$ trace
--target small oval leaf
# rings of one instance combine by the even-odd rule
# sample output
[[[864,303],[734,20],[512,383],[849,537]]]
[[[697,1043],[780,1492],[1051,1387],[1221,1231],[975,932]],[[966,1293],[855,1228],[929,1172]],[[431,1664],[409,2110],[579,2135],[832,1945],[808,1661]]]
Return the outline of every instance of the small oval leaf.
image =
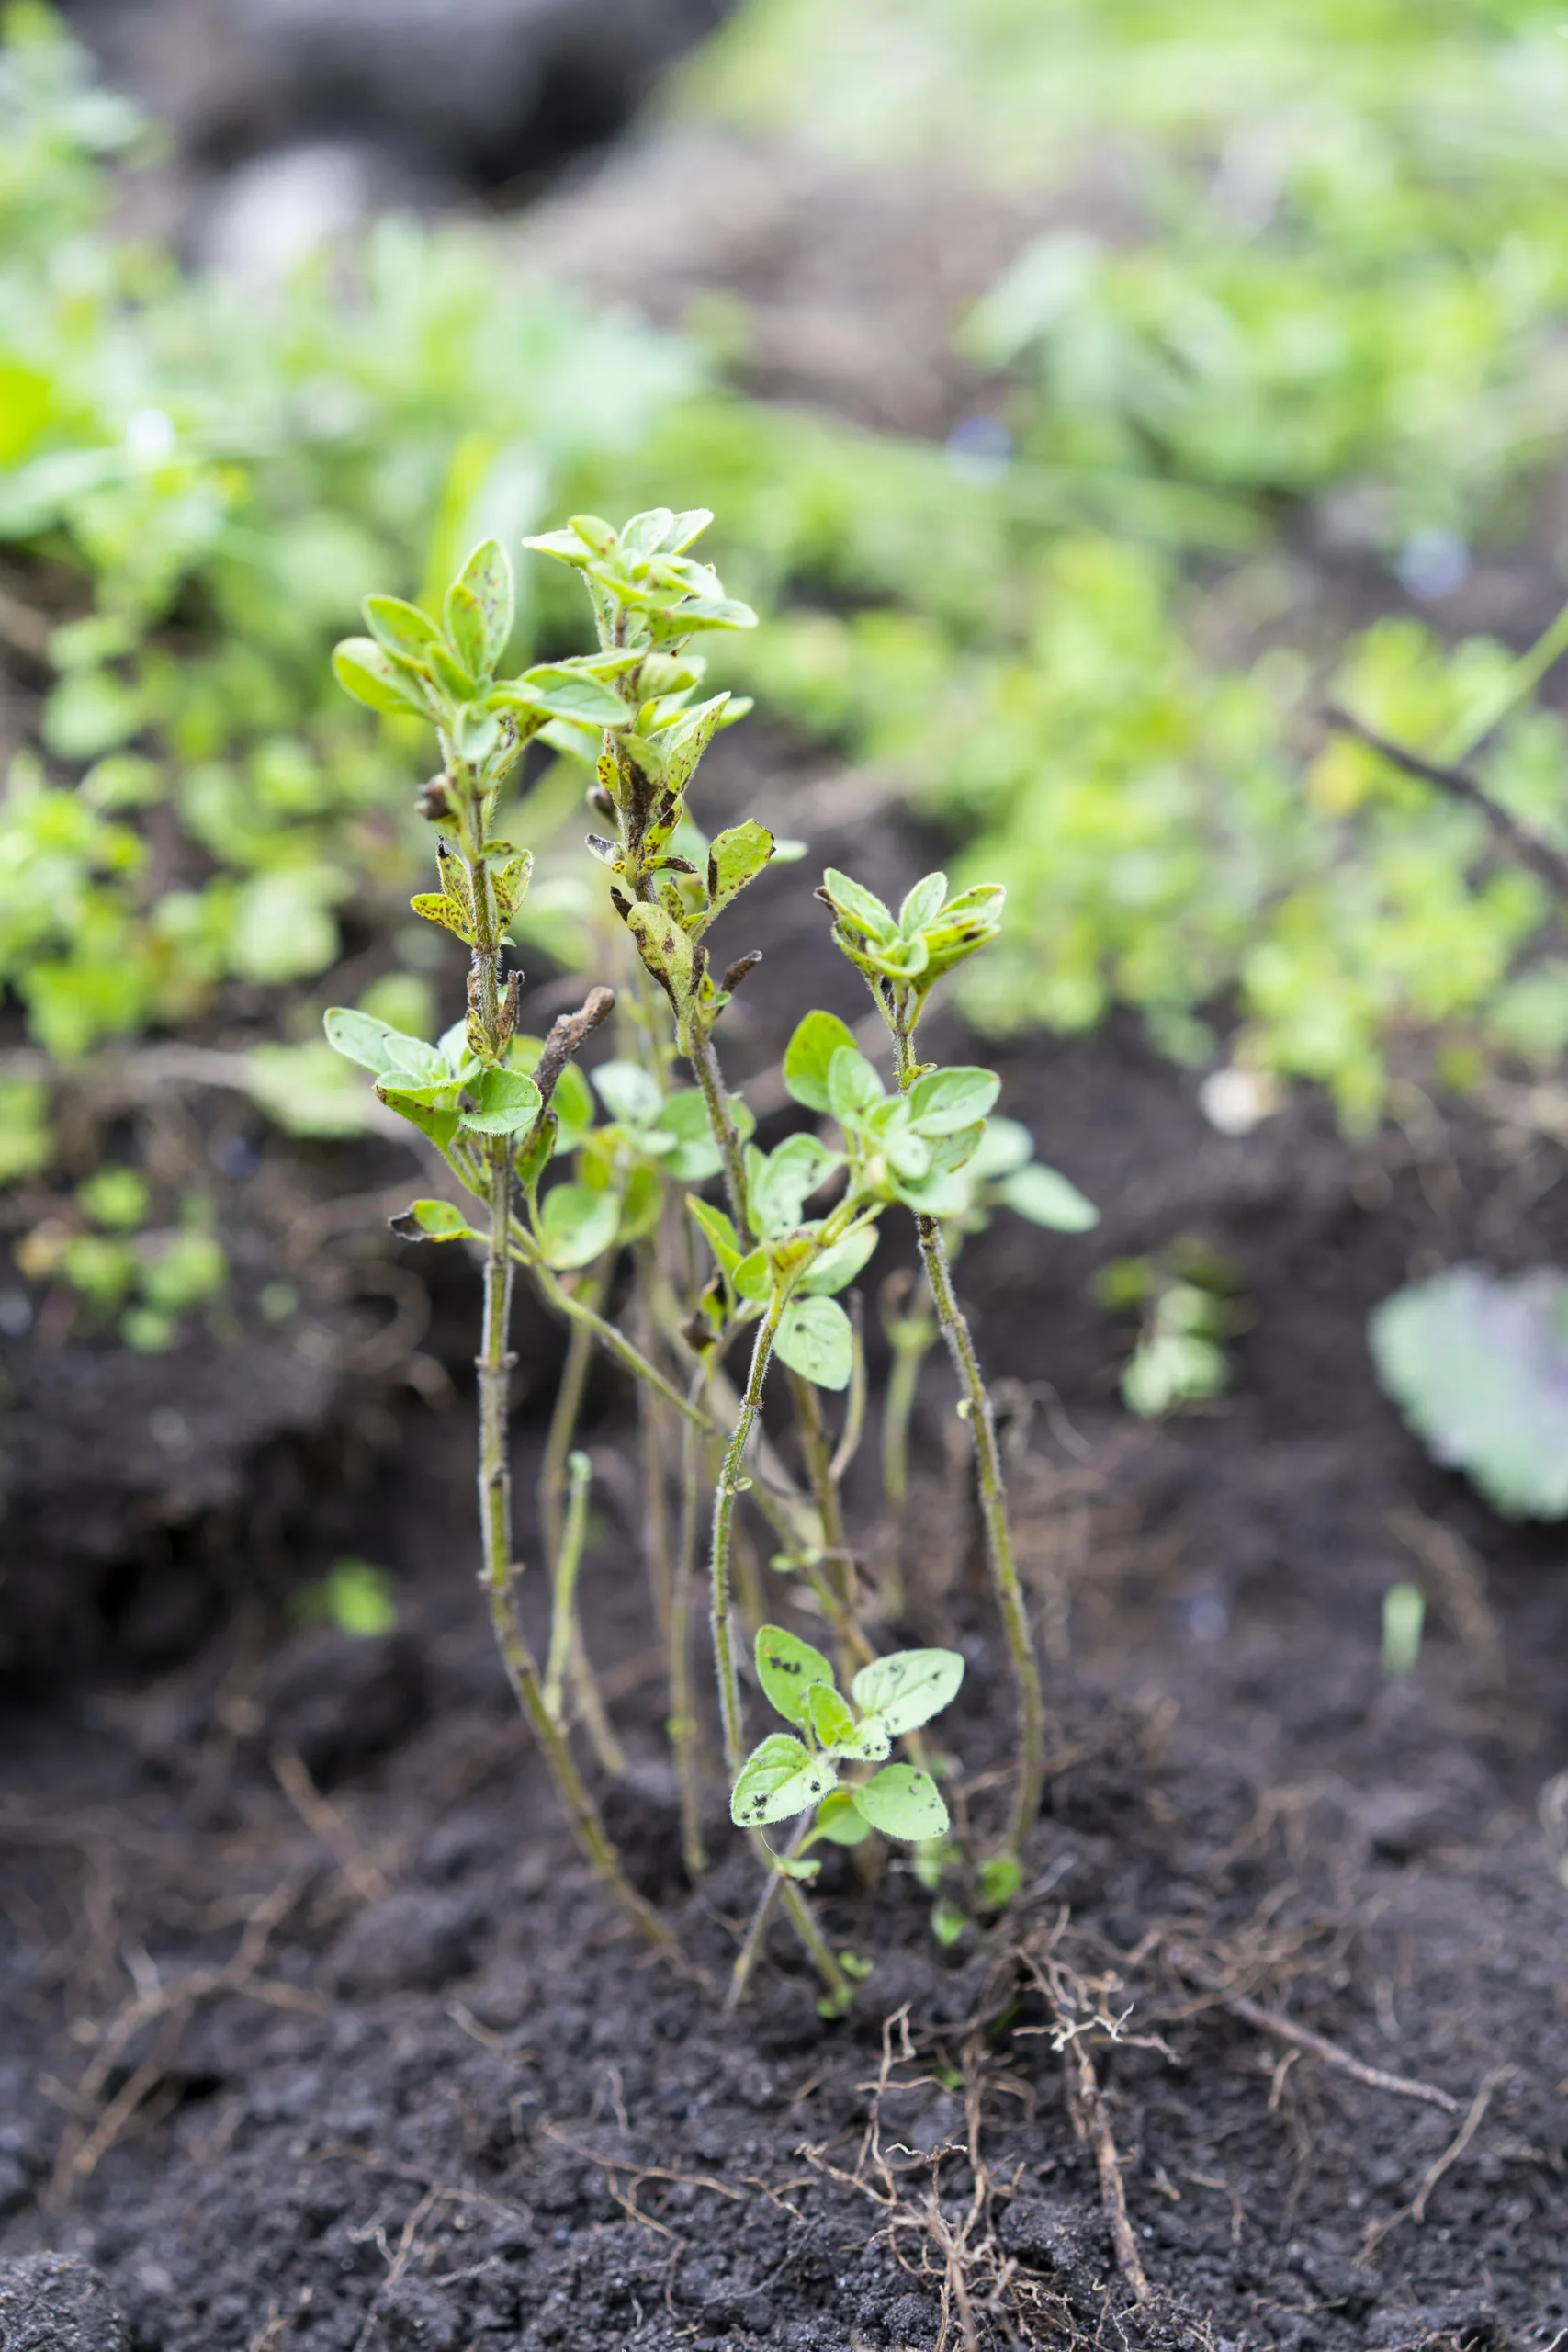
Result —
[[[947,1807],[929,1772],[906,1763],[885,1766],[871,1781],[850,1790],[853,1804],[866,1820],[882,1834],[903,1842],[919,1843],[945,1835],[951,1824]]]

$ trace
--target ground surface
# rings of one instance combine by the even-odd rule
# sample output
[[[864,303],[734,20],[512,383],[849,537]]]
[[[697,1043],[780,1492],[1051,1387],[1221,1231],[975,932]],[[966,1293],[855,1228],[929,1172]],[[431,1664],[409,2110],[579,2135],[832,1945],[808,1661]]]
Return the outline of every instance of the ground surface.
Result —
[[[399,1570],[404,1623],[382,1642],[302,1632],[278,1645],[243,1608],[190,1665],[153,1684],[102,1672],[5,1717],[2,2244],[85,2252],[110,2278],[143,2352],[678,2346],[923,2347],[972,2324],[983,2343],[1550,2346],[1568,2319],[1562,2114],[1568,2038],[1559,1985],[1563,1901],[1536,1793],[1565,1759],[1561,1675],[1568,1607],[1561,1535],[1506,1529],[1423,1462],[1371,1385],[1361,1331],[1366,1308],[1415,1266],[1473,1253],[1515,1263],[1568,1248],[1560,1154],[1519,1127],[1429,1119],[1352,1154],[1309,1103],[1235,1141],[1206,1129],[1189,1080],[1116,1034],[1011,1057],[1004,1102],[1108,1211],[1090,1244],[997,1225],[965,1253],[963,1279],[1012,1408],[1013,1484],[1038,1616],[1053,1648],[1054,1768],[1022,1898],[1005,1922],[938,1948],[926,1894],[902,1871],[868,1894],[839,1855],[823,1888],[834,1937],[875,1961],[852,2020],[827,2027],[784,1940],[743,2013],[629,1947],[561,1838],[547,1784],[509,1708],[469,1580],[467,1404],[389,1403],[395,1433],[352,1491],[316,1472],[333,1537]],[[632,1758],[608,1813],[698,1967],[721,1984],[752,1881],[716,1821],[718,1866],[696,1897],[681,1884],[634,1521],[613,1474],[620,1399],[606,1386],[592,1432],[609,1505],[590,1569],[587,1622]],[[1183,1233],[1229,1252],[1254,1313],[1227,1402],[1155,1431],[1132,1425],[1112,1394],[1122,1332],[1087,1295],[1093,1264]],[[1008,1708],[940,1379],[931,1382],[918,1454],[929,1469],[903,1542],[910,1591],[897,1638],[960,1640],[970,1668],[951,1736],[976,1826],[995,1805]],[[1074,2048],[1089,2053],[1150,2294],[1137,2310],[1112,2251]],[[1377,1662],[1380,1594],[1412,1571],[1427,1580],[1436,1622],[1412,1681],[1388,1684]],[[526,1324],[518,1447],[525,1487],[551,1342]],[[1448,2103],[1371,2086],[1286,2037],[1280,2017]],[[762,908],[779,991],[793,996],[791,931]],[[1249,1995],[1274,2024],[1224,2005]]]

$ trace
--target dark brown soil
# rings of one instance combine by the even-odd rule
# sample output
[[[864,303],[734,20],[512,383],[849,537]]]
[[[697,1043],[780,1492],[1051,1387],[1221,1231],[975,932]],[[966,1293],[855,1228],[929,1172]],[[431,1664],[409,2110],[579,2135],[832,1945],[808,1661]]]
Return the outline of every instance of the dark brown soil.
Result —
[[[1559,1956],[1564,1899],[1536,1794],[1563,1762],[1568,1587],[1561,1532],[1506,1528],[1422,1459],[1372,1385],[1362,1336],[1366,1310],[1416,1267],[1474,1254],[1506,1265],[1568,1253],[1562,1154],[1521,1128],[1431,1114],[1353,1153],[1310,1101],[1235,1142],[1204,1126],[1192,1082],[1117,1030],[1007,1057],[1005,1103],[1107,1211],[1089,1243],[998,1223],[964,1253],[962,1279],[1009,1405],[1021,1544],[1053,1660],[1053,1773],[1022,1896],[1006,1919],[938,1946],[927,1894],[897,1866],[871,1889],[835,1854],[822,1893],[834,1939],[874,1962],[850,2020],[829,2026],[782,1933],[749,2007],[727,2018],[718,1992],[754,1890],[751,1863],[715,1815],[716,1870],[696,1895],[682,1883],[633,1504],[613,1467],[624,1399],[610,1383],[594,1399],[604,1518],[589,1564],[587,1624],[632,1760],[604,1804],[643,1883],[679,1929],[694,1973],[680,1975],[629,1945],[561,1834],[547,1785],[508,1703],[471,1584],[467,1403],[396,1399],[369,1476],[320,1496],[333,1542],[397,1569],[403,1624],[384,1641],[303,1632],[279,1643],[243,1607],[192,1662],[153,1684],[108,1671],[6,1713],[0,2247],[84,2253],[109,2278],[141,2352],[465,2352],[479,2346],[881,2352],[947,2343],[1353,2347],[1552,2346],[1568,2322],[1562,2119],[1568,2047]],[[1226,1401],[1156,1430],[1133,1424],[1113,1396],[1124,1333],[1089,1295],[1095,1264],[1185,1234],[1233,1258],[1253,1312]],[[959,1802],[979,1830],[996,1815],[1009,1708],[941,1377],[931,1377],[900,1638],[958,1640],[970,1670],[952,1726]],[[1098,2078],[1149,2299],[1136,2307],[1110,2239],[1077,2049]],[[1381,1593],[1411,1573],[1427,1581],[1435,1621],[1414,1678],[1391,1684],[1378,1664]],[[766,1003],[799,1010],[814,956],[761,901],[772,985],[731,1052],[767,1059]],[[526,1493],[554,1341],[525,1327],[518,1459]],[[1299,2028],[1438,2098],[1375,2086],[1289,2037]]]

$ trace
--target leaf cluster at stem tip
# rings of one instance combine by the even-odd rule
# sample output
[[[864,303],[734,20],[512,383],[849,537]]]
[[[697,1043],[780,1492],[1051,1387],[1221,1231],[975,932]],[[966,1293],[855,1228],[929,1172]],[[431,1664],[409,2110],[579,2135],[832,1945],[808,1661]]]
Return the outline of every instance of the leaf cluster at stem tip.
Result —
[[[962,1681],[965,1666],[960,1654],[939,1647],[901,1651],[875,1659],[854,1674],[849,1701],[838,1690],[833,1667],[822,1654],[784,1628],[764,1624],[756,1634],[755,1659],[759,1680],[769,1702],[796,1730],[771,1735],[753,1749],[738,1773],[731,1794],[731,1818],[740,1828],[760,1829],[815,1809],[815,1823],[789,1858],[774,1858],[788,1875],[814,1875],[818,1864],[798,1860],[805,1848],[819,1838],[839,1845],[857,1845],[874,1829],[897,1841],[917,1844],[946,1836],[949,1811],[929,1772],[914,1765],[886,1762],[894,1739],[924,1724],[951,1702]],[[880,1765],[869,1778],[840,1779],[843,1766]]]

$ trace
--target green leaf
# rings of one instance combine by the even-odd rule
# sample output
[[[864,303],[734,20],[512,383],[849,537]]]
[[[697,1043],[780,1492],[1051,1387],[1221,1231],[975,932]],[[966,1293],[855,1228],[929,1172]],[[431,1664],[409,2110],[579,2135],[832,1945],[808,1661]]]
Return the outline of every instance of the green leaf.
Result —
[[[820,1681],[807,1686],[802,1693],[806,1717],[819,1745],[832,1751],[841,1740],[853,1740],[857,1728],[856,1719],[847,1702],[830,1683]]]
[[[387,652],[418,665],[429,646],[439,634],[435,624],[424,612],[401,598],[386,595],[371,595],[365,598],[363,607],[367,623],[373,636]]]
[[[462,911],[445,893],[437,891],[416,894],[410,901],[411,909],[423,919],[446,927],[465,944],[472,946],[473,941],[472,931]]]
[[[813,1834],[841,1847],[852,1847],[861,1844],[870,1833],[870,1825],[859,1813],[848,1790],[840,1786],[821,1800]]]
[[[486,635],[483,616],[477,597],[460,582],[454,582],[447,590],[444,608],[445,629],[452,650],[477,685],[486,682],[490,675],[490,665],[486,657]]]
[[[695,1196],[687,1195],[686,1206],[708,1241],[716,1262],[727,1277],[732,1278],[744,1255],[733,1223],[724,1212]]]
[[[706,885],[710,915],[717,913],[731,902],[742,888],[765,869],[773,854],[774,837],[769,830],[750,820],[723,831],[712,841],[707,860]]]
[[[428,718],[430,709],[424,693],[412,673],[398,666],[372,638],[355,638],[342,641],[333,651],[333,669],[339,684],[355,700],[383,715],[406,716],[411,711]]]
[[[806,1693],[809,1721],[819,1745],[838,1760],[882,1762],[890,1753],[890,1737],[884,1724],[874,1716],[857,1721],[847,1703],[836,1690],[816,1685]]]
[[[1003,1177],[996,1189],[996,1198],[1017,1214],[1043,1227],[1071,1233],[1091,1230],[1100,1223],[1100,1211],[1063,1174],[1046,1165],[1031,1163]]]
[[[474,602],[480,621],[476,658],[483,673],[492,673],[512,635],[515,608],[514,582],[510,558],[493,537],[478,546],[467,560],[457,583]]]
[[[837,1774],[830,1761],[809,1752],[802,1742],[786,1734],[772,1734],[756,1747],[741,1768],[731,1796],[731,1819],[739,1828],[759,1828],[797,1815],[809,1808],[837,1786]]]
[[[459,1114],[456,1110],[434,1105],[406,1092],[400,1092],[381,1082],[377,1088],[377,1093],[383,1102],[423,1134],[444,1151],[449,1148],[458,1130]]]
[[[829,1108],[842,1125],[857,1124],[871,1108],[883,1101],[885,1090],[880,1077],[870,1061],[853,1046],[840,1048],[832,1057],[828,1074]]]
[[[615,534],[608,525],[604,527],[611,533],[606,548],[601,549],[574,529],[559,529],[524,537],[522,544],[529,550],[545,554],[579,569],[585,567],[595,554],[604,552],[615,544]],[[584,516],[582,520],[587,523],[596,522],[598,518]]]
[[[875,1714],[891,1736],[900,1736],[921,1725],[951,1703],[964,1679],[964,1661],[960,1654],[941,1647],[900,1651],[869,1663],[856,1673],[852,1688],[855,1702],[866,1715]]]
[[[462,1114],[462,1125],[467,1131],[499,1136],[515,1135],[534,1125],[542,1101],[535,1080],[522,1072],[504,1069],[490,1069],[481,1071],[467,1087],[476,1108]]]
[[[765,1301],[771,1295],[773,1279],[773,1266],[765,1249],[757,1248],[740,1259],[733,1270],[730,1278],[737,1294],[742,1298],[758,1303]]]
[[[946,1835],[950,1824],[948,1810],[931,1775],[917,1767],[900,1763],[886,1766],[868,1781],[850,1789],[851,1799],[871,1826],[886,1836],[910,1844]]]
[[[662,1101],[660,1090],[653,1077],[638,1064],[616,1058],[600,1065],[592,1073],[592,1082],[613,1120],[630,1127],[651,1126],[659,1121]]]
[[[554,718],[603,728],[618,728],[629,725],[632,714],[615,689],[585,669],[565,663],[537,665],[524,673],[515,684],[526,698]]]
[[[822,888],[834,910],[843,922],[864,934],[869,941],[880,945],[891,945],[898,939],[898,927],[889,910],[879,898],[840,870],[829,868],[825,873]]]
[[[647,970],[668,992],[679,1016],[682,1020],[693,992],[694,953],[692,941],[669,911],[660,906],[639,902],[631,907],[626,917]]]
[[[908,937],[919,931],[940,912],[946,896],[947,876],[937,871],[926,876],[912,888],[901,903],[897,919],[899,931]]]
[[[835,1054],[843,1049],[858,1051],[852,1031],[839,1017],[818,1010],[807,1013],[798,1023],[786,1047],[783,1067],[784,1082],[793,1098],[812,1110],[824,1113],[829,1110],[829,1075]]]
[[[620,1222],[621,1200],[616,1193],[570,1182],[558,1184],[543,1198],[540,1209],[540,1227],[545,1261],[555,1271],[567,1271],[592,1263],[615,1243]]]
[[[783,1311],[774,1342],[774,1352],[784,1364],[818,1386],[840,1392],[848,1386],[853,1365],[852,1327],[845,1312],[833,1298],[808,1295],[791,1299]]]
[[[1545,1268],[1501,1278],[1477,1266],[1458,1266],[1393,1295],[1374,1311],[1368,1329],[1379,1380],[1439,1465],[1464,1471],[1498,1510],[1509,1518],[1568,1518],[1568,1277]]]
[[[754,1658],[760,1684],[773,1708],[789,1722],[802,1726],[811,1721],[807,1692],[816,1686],[832,1690],[836,1677],[828,1657],[785,1628],[765,1624],[759,1629],[754,1642]]]
[[[672,725],[652,739],[664,757],[666,786],[678,795],[682,794],[717,727],[729,696],[722,694],[682,712]],[[763,828],[747,824],[733,830],[739,834],[763,833]],[[737,891],[750,876],[748,873],[734,886]]]
[[[474,1240],[481,1238],[468,1225],[463,1213],[449,1202],[438,1199],[419,1199],[412,1203],[408,1210],[389,1220],[391,1229],[407,1238],[422,1238],[441,1241]]]
[[[797,1294],[802,1296],[827,1295],[842,1291],[856,1278],[875,1250],[879,1237],[874,1225],[867,1225],[822,1252],[800,1281]]]
[[[908,1093],[911,1123],[917,1132],[926,1136],[939,1136],[954,1133],[984,1118],[994,1106],[1001,1083],[995,1073],[975,1067],[962,1066],[931,1070],[917,1080]]]
[[[765,1239],[778,1238],[799,1225],[806,1200],[841,1161],[841,1155],[831,1152],[814,1134],[801,1133],[788,1137],[766,1156],[749,1148],[747,1158],[752,1223]]]
[[[671,607],[666,614],[654,616],[653,634],[663,640],[710,628],[742,631],[758,626],[756,611],[739,600],[728,598],[690,598]]]
[[[327,1040],[339,1054],[392,1083],[400,1079],[410,1086],[450,1084],[451,1073],[444,1054],[424,1040],[406,1035],[368,1012],[336,1006],[323,1013],[322,1026]]]

